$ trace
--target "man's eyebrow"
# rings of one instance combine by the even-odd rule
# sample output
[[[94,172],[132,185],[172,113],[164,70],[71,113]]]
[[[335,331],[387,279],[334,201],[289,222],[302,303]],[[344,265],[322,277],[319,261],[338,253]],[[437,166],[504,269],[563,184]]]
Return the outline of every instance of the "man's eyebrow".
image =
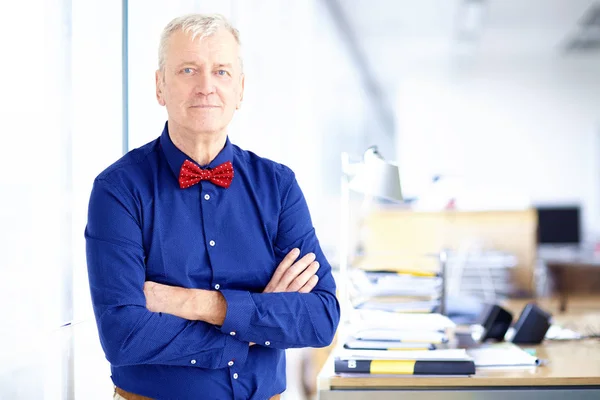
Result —
[[[180,68],[187,65],[199,66],[199,64],[193,61],[184,61],[178,64],[177,63],[177,68]],[[231,63],[219,63],[214,65],[215,68],[233,68],[233,64]]]
[[[177,65],[177,68],[180,68],[186,65],[191,65],[198,66],[198,64],[192,61],[183,61]]]

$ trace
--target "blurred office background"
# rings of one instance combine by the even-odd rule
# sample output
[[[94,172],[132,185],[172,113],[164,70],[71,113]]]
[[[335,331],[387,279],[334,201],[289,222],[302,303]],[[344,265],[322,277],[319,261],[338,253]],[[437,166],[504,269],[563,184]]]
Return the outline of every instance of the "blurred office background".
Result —
[[[155,102],[154,83],[159,35],[166,22],[183,13],[224,13],[240,31],[246,76],[246,98],[232,125],[229,137],[242,147],[292,167],[307,198],[322,246],[335,267],[339,261],[340,152],[358,155],[375,143],[384,157],[399,163],[404,194],[414,202],[408,208],[416,211],[463,210],[515,210],[569,206],[577,211],[581,245],[600,242],[600,3],[592,0],[193,0],[161,1],[30,0],[0,2],[0,52],[2,143],[0,147],[0,260],[3,278],[0,282],[0,399],[106,399],[113,395],[108,366],[99,347],[89,297],[83,236],[89,195],[94,177],[125,152],[159,137],[167,113]],[[301,399],[315,382],[305,351],[290,352],[289,389],[285,399]],[[552,295],[552,288],[532,286],[529,295]]]

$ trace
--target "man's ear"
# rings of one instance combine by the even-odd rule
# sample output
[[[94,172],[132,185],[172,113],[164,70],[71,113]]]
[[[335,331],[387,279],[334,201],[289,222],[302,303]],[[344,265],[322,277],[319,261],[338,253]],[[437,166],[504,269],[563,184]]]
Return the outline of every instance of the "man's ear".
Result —
[[[236,109],[240,109],[241,108],[241,104],[243,100],[244,92],[245,76],[243,73],[241,76],[241,81],[240,85],[241,85],[239,97],[236,107]]]
[[[155,73],[156,93],[156,97],[158,102],[161,106],[165,106],[166,104],[164,99],[164,95],[163,90],[164,82],[163,73],[159,70],[158,69]]]

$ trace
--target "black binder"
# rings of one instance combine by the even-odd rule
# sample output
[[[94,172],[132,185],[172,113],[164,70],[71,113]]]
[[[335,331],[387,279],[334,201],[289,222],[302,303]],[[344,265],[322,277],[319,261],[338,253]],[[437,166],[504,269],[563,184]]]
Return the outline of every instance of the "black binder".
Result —
[[[338,358],[335,360],[334,369],[335,373],[353,373],[376,374],[426,375],[471,375],[475,374],[475,366],[474,362],[469,360],[449,361],[437,361],[425,360],[421,361],[409,360],[342,360]]]

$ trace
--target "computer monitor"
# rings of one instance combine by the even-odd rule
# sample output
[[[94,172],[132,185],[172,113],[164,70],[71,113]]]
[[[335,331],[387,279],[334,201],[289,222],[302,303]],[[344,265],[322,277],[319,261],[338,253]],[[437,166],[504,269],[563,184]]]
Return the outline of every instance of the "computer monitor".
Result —
[[[541,245],[547,244],[562,245],[579,245],[581,240],[580,215],[580,206],[544,206],[542,207],[537,207],[538,217],[538,243]]]

